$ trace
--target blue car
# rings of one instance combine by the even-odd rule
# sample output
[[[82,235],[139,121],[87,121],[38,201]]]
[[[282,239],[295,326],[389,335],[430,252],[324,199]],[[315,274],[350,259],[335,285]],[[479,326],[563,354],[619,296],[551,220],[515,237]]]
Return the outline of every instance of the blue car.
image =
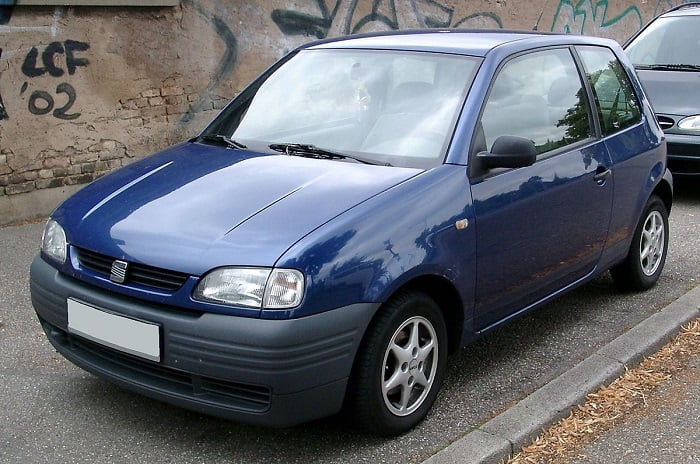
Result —
[[[199,136],[110,173],[71,196],[53,212],[46,225],[41,250],[30,268],[33,306],[51,344],[71,362],[122,387],[183,407],[244,422],[283,427],[342,412],[361,430],[382,435],[400,434],[419,423],[431,408],[443,380],[448,354],[500,325],[610,270],[622,288],[640,290],[654,286],[663,270],[668,244],[668,216],[672,203],[672,179],[667,169],[664,137],[632,67],[619,46],[607,39],[521,32],[432,30],[356,36],[312,42],[286,55],[236,96]]]

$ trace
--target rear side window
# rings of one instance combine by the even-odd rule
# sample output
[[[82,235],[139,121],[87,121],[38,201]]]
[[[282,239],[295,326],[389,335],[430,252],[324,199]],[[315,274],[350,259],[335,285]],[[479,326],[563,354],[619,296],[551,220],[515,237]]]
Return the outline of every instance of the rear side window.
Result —
[[[481,127],[485,144],[479,150],[490,150],[495,140],[502,135],[520,136],[533,141],[539,155],[589,138],[591,134],[590,113],[586,96],[579,73],[569,49],[562,48],[537,51],[516,57],[508,61],[499,72],[494,81],[482,114]]]
[[[638,123],[641,119],[640,106],[628,77],[619,61],[611,50],[603,47],[589,46],[583,46],[576,48],[582,60],[595,94],[598,113],[600,118],[603,135],[608,135]]]

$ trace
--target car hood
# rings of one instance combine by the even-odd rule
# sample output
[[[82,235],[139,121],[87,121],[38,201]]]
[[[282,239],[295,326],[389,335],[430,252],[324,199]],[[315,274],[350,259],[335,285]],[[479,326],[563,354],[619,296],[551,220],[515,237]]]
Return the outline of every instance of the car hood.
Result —
[[[130,165],[90,184],[62,204],[53,215],[65,228],[68,241],[74,245],[114,257],[158,267],[199,275],[213,268],[226,265],[273,266],[282,253],[302,237],[357,204],[418,174],[420,170],[248,152],[186,142]]]
[[[700,72],[665,71],[637,69],[637,73],[656,113],[673,115],[686,116],[700,114]]]

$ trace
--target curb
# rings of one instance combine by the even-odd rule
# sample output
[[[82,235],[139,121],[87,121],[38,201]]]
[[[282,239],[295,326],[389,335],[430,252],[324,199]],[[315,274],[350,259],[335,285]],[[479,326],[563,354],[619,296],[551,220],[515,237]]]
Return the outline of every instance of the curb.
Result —
[[[588,394],[611,382],[624,373],[626,368],[636,365],[668,343],[679,331],[682,325],[700,317],[700,286],[698,286],[609,343],[577,365],[534,392],[518,403],[425,460],[422,464],[496,464],[507,459],[528,444],[547,428],[568,415],[571,409],[583,402]]]

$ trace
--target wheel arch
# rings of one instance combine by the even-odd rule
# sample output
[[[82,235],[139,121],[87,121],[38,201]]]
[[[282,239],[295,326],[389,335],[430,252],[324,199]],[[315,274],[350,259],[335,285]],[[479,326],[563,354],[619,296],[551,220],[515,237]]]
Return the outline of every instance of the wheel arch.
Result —
[[[422,275],[414,278],[404,283],[392,292],[390,296],[383,301],[385,303],[398,294],[406,292],[415,291],[421,292],[427,295],[435,301],[440,309],[444,317],[447,329],[448,341],[448,350],[451,354],[460,348],[461,344],[462,334],[464,326],[464,305],[458,291],[455,287],[447,278],[436,275]],[[381,305],[377,313],[382,311]]]
[[[361,337],[360,347],[355,357],[345,393],[343,409],[353,420],[357,428],[379,435],[390,436],[402,433],[416,425],[425,415],[432,405],[443,379],[447,356],[459,347],[463,321],[461,303],[457,290],[446,278],[435,275],[426,274],[409,280],[389,294],[375,312]],[[438,311],[444,319],[444,328],[435,327],[437,333],[447,337],[446,349],[438,349],[442,367],[437,367],[435,373],[435,383],[431,383],[431,392],[417,410],[405,416],[397,417],[391,416],[393,420],[386,419],[391,414],[382,412],[387,407],[375,404],[374,394],[368,394],[368,385],[377,385],[380,380],[370,377],[376,375],[376,353],[382,354],[377,349],[377,341],[392,333],[385,329],[405,317],[407,305],[414,305],[409,311],[414,314],[422,310],[436,318]],[[386,367],[386,357],[381,366],[383,372]],[[383,391],[381,394],[385,402],[387,393]],[[397,316],[397,311],[404,311],[403,316]],[[432,300],[429,305],[427,300]]]
[[[664,204],[668,213],[670,214],[672,206],[673,200],[673,191],[672,184],[670,178],[670,173],[658,183],[654,189],[651,194],[660,197]]]

